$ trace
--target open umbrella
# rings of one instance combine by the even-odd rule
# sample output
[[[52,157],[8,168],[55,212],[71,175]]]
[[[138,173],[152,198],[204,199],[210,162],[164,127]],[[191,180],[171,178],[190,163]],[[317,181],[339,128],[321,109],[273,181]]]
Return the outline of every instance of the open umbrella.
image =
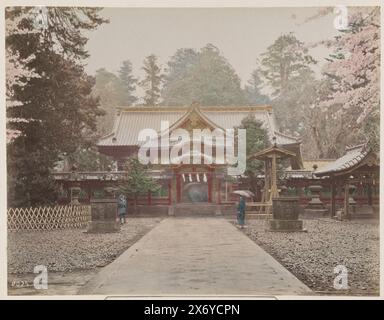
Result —
[[[248,190],[237,190],[232,193],[249,198],[255,195],[250,191]]]

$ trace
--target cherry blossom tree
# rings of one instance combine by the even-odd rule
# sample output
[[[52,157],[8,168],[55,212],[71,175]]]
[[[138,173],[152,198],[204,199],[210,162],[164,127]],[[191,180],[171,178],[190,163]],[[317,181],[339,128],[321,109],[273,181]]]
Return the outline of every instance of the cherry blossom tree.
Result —
[[[373,149],[377,149],[379,140],[379,109],[380,97],[379,86],[380,54],[379,39],[380,29],[380,12],[378,7],[357,7],[348,9],[348,28],[340,31],[334,39],[318,43],[333,49],[333,53],[327,58],[327,62],[323,69],[324,76],[316,86],[316,91],[313,95],[313,102],[311,107],[305,115],[307,129],[303,141],[303,152],[315,158],[335,158],[343,155],[345,146],[367,141]],[[319,13],[315,18],[332,13],[332,10],[326,10]]]
[[[354,132],[362,137],[368,138],[373,146],[377,146],[379,118],[380,90],[379,72],[380,68],[380,9],[377,7],[372,8],[360,8],[351,10],[349,17],[349,29],[345,31],[328,44],[336,48],[334,53],[324,69],[324,73],[332,80],[332,88],[327,98],[318,105],[327,110],[335,106],[339,106],[333,115],[340,118],[348,112],[349,118],[349,129],[351,133]]]
[[[14,100],[14,90],[16,86],[23,87],[26,83],[26,82],[32,78],[40,76],[35,71],[27,67],[27,64],[34,59],[34,55],[30,55],[29,57],[22,59],[20,56],[18,51],[13,50],[8,46],[6,45],[5,59],[6,69],[6,108],[11,108],[17,106],[21,106],[22,102]],[[24,34],[38,32],[35,30],[31,30],[23,29],[20,25],[20,23],[23,19],[28,18],[33,14],[30,10],[24,8],[16,10],[9,7],[5,9],[6,11],[6,20],[5,22],[6,38],[10,35],[19,34]],[[15,138],[21,134],[20,130],[10,129],[8,125],[6,133],[7,143],[10,143]],[[19,117],[15,118],[7,118],[7,124],[14,122],[27,122],[31,120]]]

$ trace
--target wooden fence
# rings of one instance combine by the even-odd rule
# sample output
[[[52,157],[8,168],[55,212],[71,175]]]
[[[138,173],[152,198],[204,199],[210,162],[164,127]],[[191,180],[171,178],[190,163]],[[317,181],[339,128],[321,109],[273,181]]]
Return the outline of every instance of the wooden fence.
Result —
[[[28,208],[9,208],[7,214],[8,231],[37,230],[44,230],[65,229],[82,228],[86,227],[91,218],[91,211],[90,206],[84,205],[79,205],[77,206],[71,205],[65,206],[42,207]]]

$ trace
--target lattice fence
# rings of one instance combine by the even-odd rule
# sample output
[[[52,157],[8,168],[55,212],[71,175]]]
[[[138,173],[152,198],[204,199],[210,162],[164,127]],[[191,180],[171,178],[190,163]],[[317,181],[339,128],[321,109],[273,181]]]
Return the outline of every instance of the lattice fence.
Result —
[[[48,230],[61,229],[82,228],[86,227],[91,218],[91,210],[90,206],[82,206],[84,205],[74,206],[71,205],[67,206],[42,207],[28,208],[10,208],[7,213],[8,231],[35,230]]]

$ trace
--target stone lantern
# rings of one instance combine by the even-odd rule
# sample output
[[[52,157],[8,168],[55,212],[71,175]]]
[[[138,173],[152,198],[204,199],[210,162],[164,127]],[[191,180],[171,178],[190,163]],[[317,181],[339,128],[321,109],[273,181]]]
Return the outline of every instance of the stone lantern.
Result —
[[[288,188],[284,185],[283,185],[279,187],[279,195],[282,196],[288,196],[287,191],[288,193]]]
[[[80,205],[79,199],[81,191],[80,184],[79,182],[80,178],[78,173],[76,164],[73,164],[71,168],[70,181],[70,194],[71,200],[70,204],[73,205]]]
[[[79,198],[80,197],[81,189],[79,185],[77,184],[75,185],[74,185],[70,188],[71,196],[71,205],[80,205]]]
[[[102,199],[91,199],[91,222],[89,223],[87,233],[105,233],[116,232],[120,230],[120,225],[117,220],[117,201],[114,196],[116,188],[111,187],[107,187],[103,190],[106,192],[106,197]]]
[[[358,188],[354,185],[350,184],[347,185],[348,191],[348,202],[349,208],[347,216],[344,211],[343,214],[342,219],[345,218],[349,219],[353,217],[356,213],[356,205],[357,203],[353,197],[354,191]],[[345,192],[345,188],[344,186],[344,190]]]
[[[357,204],[357,203],[353,197],[353,195],[357,188],[356,186],[351,184],[350,186],[349,184],[349,191],[348,189],[349,195],[349,205],[352,205],[353,206]]]

